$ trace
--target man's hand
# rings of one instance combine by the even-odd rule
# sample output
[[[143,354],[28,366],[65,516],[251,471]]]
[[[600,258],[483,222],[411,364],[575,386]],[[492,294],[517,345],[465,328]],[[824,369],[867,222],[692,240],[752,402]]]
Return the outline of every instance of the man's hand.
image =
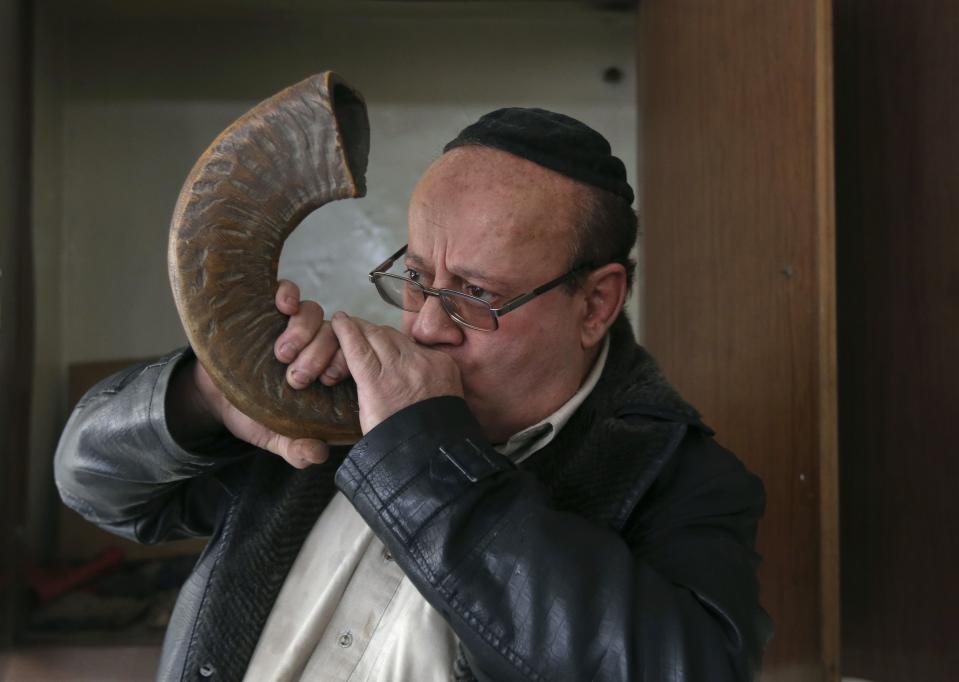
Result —
[[[447,354],[420,346],[399,331],[390,327],[376,325],[338,311],[332,318],[332,327],[341,347],[348,367],[357,385],[361,429],[364,435],[382,421],[405,407],[428,398],[448,395],[464,396],[459,368]]]
[[[326,385],[334,385],[352,373],[357,383],[361,429],[365,433],[402,408],[425,399],[445,395],[464,395],[459,370],[448,355],[422,347],[397,330],[338,313],[334,315],[332,324],[324,319],[324,310],[314,301],[301,301],[298,286],[286,280],[280,282],[276,296],[277,309],[290,317],[287,328],[275,342],[274,352],[277,359],[288,364],[287,381],[293,388],[302,389],[317,380]],[[317,439],[293,439],[275,432],[247,416],[230,403],[199,363],[195,362],[180,369],[172,380],[168,416],[171,431],[181,444],[215,433],[222,426],[238,438],[282,457],[294,467],[303,468],[328,459],[328,444]]]
[[[184,367],[173,376],[170,388],[171,398],[168,402],[168,424],[176,440],[184,444],[215,434],[222,426],[238,438],[282,457],[294,467],[304,468],[312,464],[324,462],[328,456],[328,447],[325,442],[313,439],[293,439],[275,432],[252,419],[233,406],[216,386],[198,361]],[[275,301],[279,311],[290,317],[287,327],[274,346],[275,357],[282,362],[289,363],[286,380],[293,388],[303,389],[317,379],[326,385],[333,385],[348,375],[347,364],[329,322],[324,321],[323,309],[313,301],[301,301],[298,287],[290,281],[280,280]]]
[[[277,433],[249,417],[234,406],[213,383],[209,376],[200,363],[195,361],[192,368],[193,378],[202,403],[215,422],[222,424],[228,431],[238,438],[282,457],[295,468],[303,468],[326,461],[329,453],[327,443],[313,439],[294,439]]]
[[[348,376],[347,364],[329,322],[325,321],[323,308],[314,301],[301,301],[297,284],[281,279],[276,296],[276,305],[279,311],[290,317],[286,330],[279,336],[274,346],[275,357],[281,362],[288,363],[287,380],[291,387],[298,389],[305,388],[318,379],[325,385],[332,386]]]

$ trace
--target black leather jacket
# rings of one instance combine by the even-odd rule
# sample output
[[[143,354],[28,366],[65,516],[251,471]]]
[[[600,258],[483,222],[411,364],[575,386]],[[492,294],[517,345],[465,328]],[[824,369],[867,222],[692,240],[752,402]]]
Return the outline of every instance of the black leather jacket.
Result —
[[[608,363],[596,388],[555,440],[518,468],[490,447],[465,403],[459,398],[436,398],[413,405],[381,423],[348,452],[337,452],[327,464],[298,471],[278,458],[228,438],[207,445],[202,452],[186,450],[174,441],[165,424],[166,385],[183,352],[121,373],[97,385],[80,401],[65,430],[56,457],[56,480],[64,502],[97,525],[143,543],[210,534],[210,542],[181,593],[165,640],[160,679],[241,679],[275,599],[304,538],[338,487],[352,502],[422,594],[447,621],[463,643],[473,674],[481,680],[592,680],[719,681],[752,679],[771,629],[758,603],[754,538],[764,503],[762,483],[714,441],[693,410],[673,391],[622,320],[613,327]]]

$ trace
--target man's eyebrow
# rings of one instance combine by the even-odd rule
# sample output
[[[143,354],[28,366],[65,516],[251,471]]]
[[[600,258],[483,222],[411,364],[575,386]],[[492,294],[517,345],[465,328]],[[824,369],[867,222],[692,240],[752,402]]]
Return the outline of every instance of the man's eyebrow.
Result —
[[[500,279],[495,278],[481,272],[468,267],[459,267],[454,271],[450,271],[458,277],[467,281],[477,281],[491,285],[495,288],[503,290],[508,290],[511,288],[516,288],[512,284]],[[417,268],[429,273],[433,273],[431,267],[425,259],[414,253],[407,251],[406,256],[406,261]]]
[[[428,271],[429,266],[425,260],[417,255],[407,250],[405,257],[406,262],[413,265],[419,269],[426,271]]]

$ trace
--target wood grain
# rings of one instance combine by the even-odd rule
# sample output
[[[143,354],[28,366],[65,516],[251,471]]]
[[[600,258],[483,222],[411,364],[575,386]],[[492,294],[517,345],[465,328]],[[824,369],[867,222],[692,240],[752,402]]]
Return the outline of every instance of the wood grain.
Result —
[[[959,179],[956,168],[959,152],[959,5],[952,1],[836,0],[836,87],[841,449],[843,642],[844,674],[882,682],[956,680],[959,667],[959,594],[954,585],[959,566],[957,491],[959,472],[954,430],[959,412]]]
[[[648,0],[639,5],[640,211],[645,232],[645,298],[647,342],[669,376],[718,432],[718,439],[736,452],[765,482],[769,504],[760,530],[762,600],[777,630],[765,656],[764,680],[837,680],[838,628],[836,454],[833,245],[830,3],[826,0],[808,3],[768,2],[764,0]]]
[[[350,380],[329,388],[317,383],[302,391],[293,390],[286,381],[285,366],[274,358],[273,345],[286,326],[286,319],[276,308],[277,266],[284,241],[305,216],[332,200],[363,196],[369,141],[368,119],[362,97],[334,74],[326,72],[301,81],[256,106],[225,130],[199,159],[184,184],[172,219],[168,259],[171,283],[178,311],[196,356],[226,397],[245,414],[287,436],[320,438],[331,443],[355,442],[360,435],[355,387]]]

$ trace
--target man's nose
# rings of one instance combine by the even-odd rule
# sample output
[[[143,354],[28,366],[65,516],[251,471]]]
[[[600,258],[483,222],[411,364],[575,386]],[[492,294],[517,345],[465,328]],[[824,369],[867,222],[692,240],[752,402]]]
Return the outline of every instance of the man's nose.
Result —
[[[414,340],[423,345],[448,344],[458,344],[462,342],[464,335],[462,327],[452,320],[445,311],[439,298],[435,296],[428,296],[419,313],[415,315],[411,330],[411,334]]]

